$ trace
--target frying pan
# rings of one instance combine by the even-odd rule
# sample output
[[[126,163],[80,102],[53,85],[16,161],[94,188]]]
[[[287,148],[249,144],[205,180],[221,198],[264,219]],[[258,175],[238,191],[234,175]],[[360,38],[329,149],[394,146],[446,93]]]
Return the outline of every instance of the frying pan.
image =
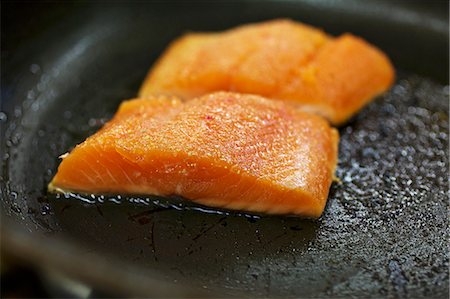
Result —
[[[4,3],[2,7],[1,170],[2,252],[31,263],[49,277],[63,277],[85,283],[110,296],[183,297],[437,297],[448,297],[448,126],[448,1],[345,1],[137,2],[126,5],[120,2],[20,3]],[[183,204],[169,205],[163,199],[73,198],[54,198],[46,193],[46,186],[57,169],[58,157],[101,127],[113,114],[122,100],[134,97],[148,69],[171,40],[184,32],[221,30],[241,24],[281,17],[292,18],[321,28],[333,34],[351,32],[361,36],[383,49],[391,58],[398,72],[395,86],[340,128],[341,138],[337,176],[340,181],[332,185],[326,210],[320,219],[312,220],[183,208]]]

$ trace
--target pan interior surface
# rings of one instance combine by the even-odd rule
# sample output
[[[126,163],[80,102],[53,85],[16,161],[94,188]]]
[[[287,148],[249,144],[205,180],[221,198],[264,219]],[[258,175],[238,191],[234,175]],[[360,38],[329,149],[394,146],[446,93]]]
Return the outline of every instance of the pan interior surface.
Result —
[[[27,44],[11,44],[17,51],[7,54],[6,77],[2,75],[2,131],[2,211],[5,218],[18,221],[31,233],[43,232],[47,238],[73,241],[84,254],[124,261],[145,275],[149,271],[164,280],[228,296],[277,297],[448,297],[448,255],[448,108],[449,87],[439,83],[446,80],[439,67],[410,66],[408,57],[401,57],[393,50],[389,53],[401,69],[394,87],[360,112],[352,121],[340,128],[341,139],[337,172],[339,183],[333,183],[324,215],[316,221],[287,217],[262,216],[248,217],[237,214],[210,213],[165,207],[150,200],[140,203],[104,201],[92,203],[48,196],[45,188],[55,173],[59,162],[58,157],[95,132],[112,116],[122,100],[134,97],[148,69],[171,39],[187,31],[224,29],[242,23],[281,16],[286,16],[325,27],[334,33],[352,30],[351,22],[343,20],[339,28],[316,12],[315,19],[305,16],[310,6],[287,2],[271,11],[244,4],[241,17],[232,13],[237,8],[231,4],[211,8],[207,5],[182,6],[186,14],[172,12],[170,7],[161,4],[145,8],[113,6],[104,9],[94,6],[73,6],[69,17],[63,10],[54,16],[66,29],[50,27]],[[367,25],[361,31],[388,49],[399,27],[391,28],[394,32],[383,41],[383,37],[374,33],[370,18],[364,23],[364,15],[352,19]],[[421,41],[441,36],[438,29],[429,32]],[[166,15],[177,16],[177,22],[170,23]]]

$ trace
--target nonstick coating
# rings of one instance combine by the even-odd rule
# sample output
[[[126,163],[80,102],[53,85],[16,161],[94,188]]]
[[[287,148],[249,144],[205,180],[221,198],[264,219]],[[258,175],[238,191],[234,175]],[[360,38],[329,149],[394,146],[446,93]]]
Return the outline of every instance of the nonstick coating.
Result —
[[[84,4],[30,6],[18,13],[16,5],[6,6],[9,16],[2,28],[2,106],[0,114],[2,129],[2,215],[3,249],[33,257],[33,262],[46,261],[58,270],[93,284],[112,294],[187,296],[198,293],[203,296],[294,297],[448,297],[448,109],[449,87],[441,84],[448,81],[448,18],[442,11],[448,11],[448,2],[426,8],[417,3],[373,1],[361,5],[349,0],[333,6],[328,2],[244,2],[153,3],[129,5],[113,4],[92,5]],[[56,171],[59,156],[100,128],[113,114],[122,100],[134,97],[149,67],[172,39],[186,31],[219,30],[240,24],[276,17],[289,17],[315,25],[335,34],[347,31],[363,36],[386,51],[400,71],[395,86],[340,129],[341,137],[337,175],[339,182],[333,184],[325,214],[317,221],[288,217],[229,215],[163,207],[148,200],[147,204],[103,202],[88,204],[78,200],[52,197],[46,194],[46,186]],[[16,16],[27,30],[16,27]]]

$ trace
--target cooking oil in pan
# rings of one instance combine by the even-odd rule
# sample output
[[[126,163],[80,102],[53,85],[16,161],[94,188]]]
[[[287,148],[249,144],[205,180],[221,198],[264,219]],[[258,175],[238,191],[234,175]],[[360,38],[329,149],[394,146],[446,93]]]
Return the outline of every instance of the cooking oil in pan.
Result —
[[[84,194],[72,192],[67,192],[63,193],[56,193],[48,196],[57,200],[68,199],[73,199],[78,200],[86,204],[101,204],[108,202],[118,204],[128,203],[131,204],[147,206],[153,206],[157,208],[167,209],[195,211],[210,214],[240,216],[254,221],[262,217],[260,215],[235,211],[226,210],[218,208],[210,208],[190,201],[177,196],[164,197],[158,196],[136,196],[108,195]]]

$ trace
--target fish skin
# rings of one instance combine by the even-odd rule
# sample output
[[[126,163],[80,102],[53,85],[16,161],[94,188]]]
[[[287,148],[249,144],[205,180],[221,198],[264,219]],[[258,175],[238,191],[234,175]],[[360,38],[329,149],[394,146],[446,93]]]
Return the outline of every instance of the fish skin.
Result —
[[[140,89],[139,95],[143,97],[151,95],[176,95],[183,99],[187,100],[216,91],[227,91],[257,94],[271,99],[284,101],[303,109],[323,116],[335,125],[343,124],[374,98],[388,89],[394,81],[394,69],[388,58],[382,51],[360,38],[349,34],[333,37],[316,28],[289,20],[282,19],[240,26],[220,33],[189,33],[174,41],[150,70]]]
[[[272,101],[259,96],[226,92],[217,92],[185,102],[164,96],[124,101],[113,119],[98,132],[79,145],[63,159],[55,176],[49,186],[50,191],[66,191],[99,194],[148,194],[164,196],[178,195],[198,203],[214,207],[274,214],[292,214],[315,218],[320,216],[325,206],[337,162],[338,133],[321,117],[289,107],[280,102]]]

